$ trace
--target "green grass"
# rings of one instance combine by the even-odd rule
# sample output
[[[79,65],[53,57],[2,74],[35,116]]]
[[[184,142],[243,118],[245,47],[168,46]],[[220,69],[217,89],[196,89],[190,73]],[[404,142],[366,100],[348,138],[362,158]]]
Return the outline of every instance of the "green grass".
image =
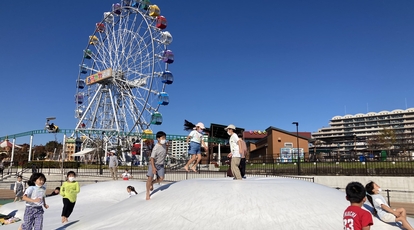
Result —
[[[2,205],[13,202],[15,200],[13,199],[0,199],[0,205]]]
[[[312,162],[301,162],[299,166],[303,169],[329,168],[354,169],[364,169],[369,168],[367,169],[380,168],[390,169],[401,168],[410,168],[414,169],[414,161],[408,161],[406,162],[395,162],[394,164],[391,162],[365,162],[365,165],[361,162],[339,162],[338,164],[335,162],[319,162],[315,164]],[[254,170],[277,169],[290,169],[297,168],[297,165],[293,163],[260,163],[252,164],[246,163],[246,170]],[[224,171],[228,169],[228,165],[224,166],[220,166],[220,171]]]

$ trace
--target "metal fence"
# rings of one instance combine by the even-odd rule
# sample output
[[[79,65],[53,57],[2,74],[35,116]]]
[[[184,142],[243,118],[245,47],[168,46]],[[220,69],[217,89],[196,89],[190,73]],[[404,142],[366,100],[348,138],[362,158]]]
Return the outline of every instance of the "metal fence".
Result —
[[[414,215],[414,204],[405,202],[402,200],[413,200],[414,195],[414,191],[410,191],[394,190],[387,189],[383,190],[384,197],[386,198],[388,205],[392,207],[393,208],[397,208],[402,207],[406,209],[408,215]],[[338,190],[345,191],[345,188],[341,188],[337,187],[336,189]]]
[[[7,166],[3,173],[7,175],[14,175],[18,174],[27,179],[34,172],[40,172],[46,175],[52,175],[61,174],[64,176],[69,171],[73,171],[80,177],[98,177],[107,178],[111,177],[108,165],[90,164],[85,164],[77,162],[59,162],[37,161],[31,161],[33,162],[22,164],[23,165],[14,164]],[[182,166],[177,168],[176,166],[182,163],[178,163],[173,165],[167,165],[165,171],[165,180],[170,181],[177,181],[198,178],[225,178],[229,169],[229,165],[226,164],[222,166],[214,165],[200,164],[197,169],[197,173],[192,171],[188,172],[182,169]],[[284,177],[295,178],[312,182],[314,182],[314,177],[304,177],[292,176],[296,173],[286,174],[279,174],[276,170],[265,168],[261,165],[255,165],[252,169],[249,164],[246,169],[246,175],[249,177]],[[139,179],[146,180],[147,174],[148,166],[123,165],[125,166],[118,166],[118,177],[127,169],[134,179]]]
[[[414,161],[410,160],[405,157],[394,157],[382,161],[370,160],[367,158],[363,161],[329,161],[299,162],[289,162],[267,158],[263,158],[247,160],[246,169],[246,174],[265,176],[298,175],[302,175],[310,176],[315,175],[330,176],[334,175],[351,176],[414,176]],[[24,168],[29,171],[32,170],[37,170],[48,175],[53,170],[59,169],[67,171],[70,169],[74,171],[78,174],[87,175],[100,175],[109,176],[108,166],[97,164],[86,164],[79,162],[70,162],[42,161],[34,161],[30,162],[16,162],[13,164],[4,163],[4,170],[0,170],[0,175],[17,173],[18,168]],[[198,171],[203,174],[211,174],[215,177],[221,175],[225,178],[228,167],[228,161],[225,157],[219,167],[219,163],[210,164],[206,164],[207,162],[201,162],[201,166]],[[182,169],[186,160],[177,161],[173,164],[167,164],[166,173],[173,172],[177,174],[186,173]],[[148,166],[138,166],[132,165],[119,166],[119,169],[128,169],[131,174],[145,174]]]
[[[280,175],[322,175],[365,176],[414,176],[414,162],[411,158],[403,157],[389,157],[384,159],[364,158],[359,161],[347,161],[343,159],[324,161],[302,161],[299,163],[295,160],[291,160],[290,162],[281,160],[277,160],[270,158],[257,158],[249,161],[246,170],[263,172]]]

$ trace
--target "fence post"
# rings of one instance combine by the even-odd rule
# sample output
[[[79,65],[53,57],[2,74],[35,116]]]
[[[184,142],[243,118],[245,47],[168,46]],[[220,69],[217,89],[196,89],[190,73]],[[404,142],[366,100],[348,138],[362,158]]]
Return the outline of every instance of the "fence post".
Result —
[[[365,168],[366,170],[365,171],[367,177],[369,173],[368,172],[368,166],[367,168],[368,164],[368,161],[367,163],[366,159],[365,157],[363,162],[365,163]]]
[[[130,169],[131,175],[132,177],[133,173],[133,161],[131,161]]]
[[[388,189],[384,190],[387,192],[387,200],[388,206],[392,206],[390,204],[390,195],[389,194],[390,190]]]

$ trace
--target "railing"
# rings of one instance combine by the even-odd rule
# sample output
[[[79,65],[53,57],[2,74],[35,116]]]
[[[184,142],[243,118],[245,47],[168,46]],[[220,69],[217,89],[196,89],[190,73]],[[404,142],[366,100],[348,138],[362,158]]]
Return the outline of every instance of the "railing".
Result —
[[[73,171],[80,177],[96,177],[109,178],[111,177],[109,169],[107,165],[91,164],[87,165],[79,162],[65,162],[62,166],[62,162],[46,161],[34,161],[29,163],[25,163],[20,166],[16,163],[8,167],[6,171],[4,171],[6,175],[21,175],[27,180],[34,171],[44,173],[46,176],[51,175],[62,174],[63,176],[69,171]],[[177,181],[195,178],[223,178],[227,177],[227,172],[229,168],[229,165],[224,165],[219,167],[215,167],[213,165],[199,165],[196,173],[192,171],[188,172],[182,169],[184,161],[177,161],[177,164],[173,165],[167,165],[165,172],[165,180],[170,181]],[[313,177],[303,177],[291,176],[295,174],[286,175],[278,174],[273,170],[256,168],[256,166],[252,167],[248,164],[246,171],[246,175],[249,177],[279,177],[294,178],[314,182]],[[118,166],[118,177],[126,168],[131,175],[132,175],[134,179],[139,179],[146,180],[146,177],[148,166],[139,166],[132,165],[128,166]],[[214,167],[213,169],[209,167]]]
[[[91,129],[76,129],[78,130],[70,129],[63,129],[59,128],[56,132],[69,135],[76,133],[77,134],[97,134],[101,135],[102,131],[105,131],[106,135],[111,136],[126,137],[124,136],[140,137],[144,139],[156,139],[155,134],[149,134],[134,132],[125,132],[113,130]],[[43,129],[39,130],[35,130],[14,134],[4,136],[0,136],[0,140],[5,140],[5,139],[22,137],[41,134],[50,134],[49,130]],[[185,140],[188,135],[183,135],[167,134],[167,140]],[[208,137],[205,141],[208,142],[225,144],[225,140],[221,138]]]
[[[376,160],[373,158],[364,159],[364,161],[346,161],[343,159],[327,161],[319,161],[309,162],[309,158],[304,161],[300,162],[300,165],[297,164],[296,159],[291,160],[291,162],[287,162],[270,158],[257,158],[249,161],[245,170],[264,172],[268,174],[287,175],[323,175],[370,176],[414,176],[414,162],[411,157],[389,157],[384,159]]]
[[[342,161],[322,162],[318,161],[312,162],[300,162],[300,166],[295,162],[285,162],[272,159],[263,158],[247,160],[246,169],[246,174],[252,175],[263,176],[302,175],[300,176],[324,175],[367,176],[414,176],[414,161],[409,161],[404,157],[395,157],[388,161]],[[98,176],[109,176],[108,165],[92,164],[86,164],[79,162],[37,161],[31,162],[16,162],[11,165],[8,162],[4,163],[4,170],[0,172],[1,175],[8,174],[16,174],[19,170],[24,169],[31,172],[32,167],[40,172],[47,174],[54,173],[61,170],[66,171],[72,170],[81,175]],[[199,169],[203,174],[224,175],[228,168],[227,159],[223,158],[220,168],[216,162],[216,168],[212,165],[206,165],[207,162],[200,162],[206,166]],[[166,172],[175,172],[178,174],[186,172],[182,168],[186,160],[179,160],[172,164],[167,164],[166,168]],[[137,166],[132,164],[128,166],[119,166],[119,170],[128,169],[131,174],[137,173],[142,174],[146,174],[147,166]]]
[[[383,189],[384,198],[385,197],[389,206],[393,208],[397,208],[402,207],[406,209],[408,215],[414,215],[414,204],[412,203],[402,202],[402,200],[407,200],[407,198],[411,198],[412,201],[414,196],[414,191],[409,191],[395,190],[385,189],[384,191]],[[346,189],[337,187],[336,189],[338,190],[345,191],[345,190]]]

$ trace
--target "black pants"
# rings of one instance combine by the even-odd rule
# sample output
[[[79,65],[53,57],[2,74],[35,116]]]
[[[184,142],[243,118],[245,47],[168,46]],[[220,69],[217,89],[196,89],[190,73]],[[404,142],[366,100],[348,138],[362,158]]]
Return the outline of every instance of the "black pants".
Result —
[[[241,158],[240,164],[239,167],[242,178],[243,177],[245,176],[246,160],[246,158]]]
[[[63,198],[63,204],[62,215],[60,215],[68,218],[71,214],[74,208],[76,202],[69,202],[71,201],[67,198]]]

